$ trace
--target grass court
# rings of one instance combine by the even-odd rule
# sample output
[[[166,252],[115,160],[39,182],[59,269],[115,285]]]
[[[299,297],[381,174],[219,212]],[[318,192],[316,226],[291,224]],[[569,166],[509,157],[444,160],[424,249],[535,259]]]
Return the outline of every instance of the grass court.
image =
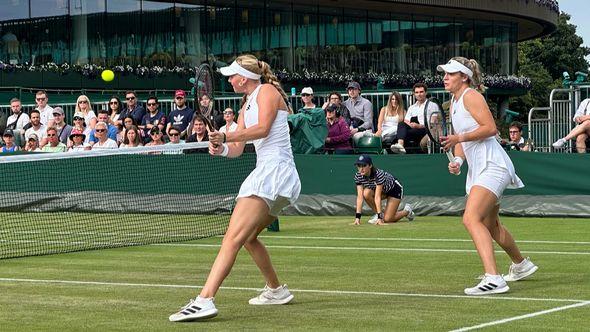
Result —
[[[365,224],[368,217],[364,217],[362,226],[352,226],[353,217],[305,217],[281,217],[279,233],[263,232],[261,239],[268,247],[281,282],[287,283],[296,298],[291,304],[282,306],[251,306],[246,302],[265,285],[261,275],[245,250],[240,251],[235,267],[215,298],[220,316],[205,322],[169,323],[168,316],[194,297],[205,280],[221,242],[221,237],[178,243],[132,247],[0,260],[0,331],[219,331],[238,330],[261,331],[441,331],[481,329],[488,331],[582,331],[590,328],[590,219],[530,218],[501,218],[515,237],[525,256],[529,256],[541,268],[529,280],[510,283],[510,293],[484,297],[463,296],[463,288],[475,285],[482,268],[473,246],[458,217],[417,217],[414,222],[404,222],[382,227]],[[498,247],[497,256],[501,273],[508,273],[509,259]]]

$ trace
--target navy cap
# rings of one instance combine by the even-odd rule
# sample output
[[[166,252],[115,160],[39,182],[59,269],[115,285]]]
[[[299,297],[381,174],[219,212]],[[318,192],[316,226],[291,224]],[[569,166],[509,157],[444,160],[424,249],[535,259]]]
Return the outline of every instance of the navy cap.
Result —
[[[355,163],[355,165],[372,165],[372,160],[370,156],[366,155],[361,155],[357,160]]]
[[[359,83],[355,81],[352,81],[348,83],[347,88],[348,89],[356,89],[361,90],[360,84]]]

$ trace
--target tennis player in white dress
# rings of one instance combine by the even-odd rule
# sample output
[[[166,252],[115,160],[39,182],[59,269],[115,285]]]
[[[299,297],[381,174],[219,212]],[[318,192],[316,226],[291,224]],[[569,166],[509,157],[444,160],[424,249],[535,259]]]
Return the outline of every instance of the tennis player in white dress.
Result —
[[[509,288],[506,281],[518,281],[531,275],[539,268],[528,259],[523,257],[512,236],[499,220],[499,202],[504,190],[524,187],[509,157],[495,138],[497,130],[491,113],[482,94],[475,89],[483,90],[482,78],[478,63],[474,60],[456,56],[446,64],[437,66],[437,70],[445,72],[444,81],[445,89],[453,95],[450,110],[455,134],[443,138],[445,150],[455,148],[455,161],[449,164],[449,173],[458,174],[463,161],[467,160],[468,168],[466,184],[467,201],[463,217],[463,223],[474,243],[483,265],[485,274],[481,282],[474,287],[464,289],[467,295],[482,295],[508,292]],[[497,268],[492,239],[496,241],[510,257],[512,262],[507,275],[500,275]]]
[[[229,77],[229,81],[237,93],[243,93],[245,98],[238,120],[238,130],[229,133],[213,132],[209,135],[210,143],[209,150],[210,154],[236,158],[242,154],[246,141],[253,141],[257,156],[256,167],[243,183],[238,194],[237,201],[219,252],[213,265],[204,287],[196,298],[169,317],[170,321],[190,321],[211,318],[217,315],[218,311],[212,299],[229,273],[242,246],[246,248],[265,278],[266,284],[261,294],[249,300],[251,305],[277,305],[289,303],[293,298],[286,285],[280,283],[265,246],[257,238],[260,232],[275,220],[280,211],[288,205],[295,202],[299,195],[301,185],[292,155],[287,117],[289,113],[285,94],[268,64],[258,60],[253,55],[241,55],[231,65],[220,69],[222,74]]]

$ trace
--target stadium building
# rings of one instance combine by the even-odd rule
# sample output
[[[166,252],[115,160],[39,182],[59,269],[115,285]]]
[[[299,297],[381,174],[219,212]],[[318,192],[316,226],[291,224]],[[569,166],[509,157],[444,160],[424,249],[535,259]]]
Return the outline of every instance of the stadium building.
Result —
[[[228,62],[238,54],[251,53],[269,62],[273,68],[295,73],[300,71],[346,73],[433,74],[437,65],[457,54],[477,59],[487,74],[507,75],[515,73],[517,64],[517,42],[545,35],[555,30],[559,11],[555,0],[490,0],[470,1],[448,0],[395,0],[381,1],[359,0],[238,1],[214,0],[159,1],[131,0],[5,0],[0,11],[0,59],[5,65],[32,64],[37,66],[48,63],[76,65],[94,64],[111,67],[122,65],[154,67],[194,66],[204,62]]]

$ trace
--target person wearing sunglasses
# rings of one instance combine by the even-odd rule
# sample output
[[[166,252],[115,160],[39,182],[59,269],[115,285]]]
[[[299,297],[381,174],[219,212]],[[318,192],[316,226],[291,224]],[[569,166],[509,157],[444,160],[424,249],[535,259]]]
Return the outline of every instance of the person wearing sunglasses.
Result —
[[[98,122],[96,114],[93,110],[89,98],[85,95],[80,95],[77,99],[75,111],[77,113],[81,113],[84,115],[85,125],[88,128],[94,129],[97,122]]]
[[[303,104],[303,107],[298,110],[298,113],[305,109],[314,109],[317,107],[316,106],[313,102],[314,94],[313,89],[310,87],[304,87],[301,92],[300,97],[301,95],[301,100]]]
[[[169,136],[169,132],[172,127],[176,127],[182,133],[189,127],[189,123],[192,121],[193,117],[194,110],[186,105],[186,94],[184,90],[176,90],[174,97],[174,108],[169,114],[168,119],[168,123],[166,127],[166,132]]]
[[[120,118],[120,117],[122,110],[122,104],[120,99],[116,96],[112,96],[110,100],[109,101],[108,107],[110,114],[109,113],[110,120],[113,124],[117,124]]]
[[[71,143],[70,144],[67,150],[69,152],[75,152],[87,150],[90,150],[91,148],[89,144],[85,142],[86,135],[81,130],[77,129],[73,129],[71,133],[69,138]]]
[[[363,201],[376,213],[374,217],[368,221],[371,224],[382,225],[385,223],[394,223],[405,217],[411,222],[414,218],[414,213],[410,204],[405,204],[403,211],[397,211],[403,197],[403,187],[399,180],[389,173],[381,169],[375,167],[370,156],[366,155],[361,155],[355,163],[357,170],[354,177],[357,190],[356,209],[354,225],[360,225],[362,213]],[[385,212],[382,208],[382,200],[386,201]]]
[[[218,130],[221,132],[225,133],[232,132],[236,130],[238,126],[236,122],[235,121],[235,114],[232,108],[229,107],[224,110],[223,115],[225,121],[225,125],[224,125]]]
[[[112,139],[108,137],[108,125],[104,122],[98,122],[95,127],[94,134],[98,141],[93,144],[92,147],[93,150],[100,149],[117,149],[118,147],[117,142]]]
[[[58,130],[54,127],[49,127],[47,130],[47,144],[43,146],[42,151],[43,152],[65,152],[67,148],[66,149],[66,145],[62,143],[59,139],[59,135]]]
[[[148,112],[143,118],[141,123],[139,127],[143,133],[142,138],[144,143],[148,143],[152,141],[152,136],[150,133],[153,128],[158,128],[161,133],[166,127],[167,119],[163,112],[159,109],[159,105],[158,98],[154,96],[150,96],[147,100],[147,104],[146,102]]]
[[[185,141],[180,139],[180,136],[181,132],[178,128],[174,127],[170,128],[169,133],[168,135],[170,140],[169,141],[166,145],[172,145],[181,144],[185,143]],[[180,149],[177,149],[179,150],[169,150],[164,152],[163,154],[182,154],[184,150]]]
[[[36,93],[35,100],[37,105],[36,110],[38,110],[40,114],[40,122],[44,125],[48,127],[53,126],[53,108],[48,105],[48,96],[46,91],[41,90]]]
[[[146,113],[146,110],[142,106],[138,104],[136,92],[132,91],[127,91],[125,95],[126,103],[126,108],[120,113],[119,119],[124,119],[124,118],[128,116],[132,116],[136,124],[140,124],[142,120]],[[117,125],[123,125],[122,121],[118,120]]]
[[[144,145],[147,146],[152,146],[163,145],[165,144],[163,140],[163,134],[161,130],[156,126],[149,130],[150,140],[151,141]]]

